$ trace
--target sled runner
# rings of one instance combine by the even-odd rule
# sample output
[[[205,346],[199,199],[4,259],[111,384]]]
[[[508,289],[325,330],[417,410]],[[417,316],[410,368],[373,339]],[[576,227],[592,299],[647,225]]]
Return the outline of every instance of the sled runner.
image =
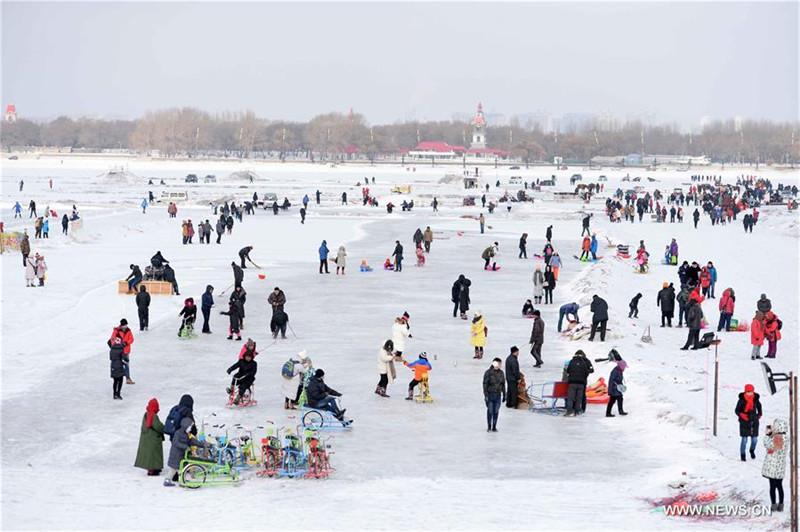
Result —
[[[566,400],[568,396],[568,382],[560,381],[552,381],[538,384],[532,384],[527,391],[530,398],[530,403],[529,410],[533,412],[554,415],[558,415],[566,410]],[[559,406],[559,400],[563,401]]]
[[[429,383],[426,375],[417,387],[418,392],[414,396],[414,401],[418,403],[429,403],[434,401],[430,394]]]

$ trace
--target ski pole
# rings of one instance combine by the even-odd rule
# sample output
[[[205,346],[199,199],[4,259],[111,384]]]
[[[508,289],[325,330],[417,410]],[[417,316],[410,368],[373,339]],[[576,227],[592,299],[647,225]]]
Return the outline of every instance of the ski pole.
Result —
[[[234,286],[235,283],[228,287],[219,294],[221,296],[225,294],[230,288]]]
[[[298,338],[297,336],[290,324],[287,321],[287,324],[290,330],[297,340]]]

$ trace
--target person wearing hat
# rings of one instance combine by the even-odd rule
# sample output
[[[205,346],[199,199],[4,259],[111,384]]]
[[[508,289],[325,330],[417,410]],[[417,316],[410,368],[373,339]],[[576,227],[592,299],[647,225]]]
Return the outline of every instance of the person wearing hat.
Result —
[[[584,399],[588,375],[594,372],[591,362],[585,357],[585,353],[578,349],[566,368],[568,385],[568,395],[566,403],[566,410],[565,417],[572,416],[579,416],[582,412],[582,407]]]
[[[253,246],[247,246],[239,250],[238,254],[241,261],[241,268],[243,269],[247,268],[245,260],[252,261],[249,254],[251,250],[252,252]]]
[[[387,340],[379,351],[377,362],[377,367],[379,375],[379,382],[376,388],[375,393],[383,397],[389,397],[386,392],[388,384],[394,381],[396,374],[394,364],[395,356],[401,356],[394,351],[395,347],[393,340]]]
[[[639,301],[642,297],[642,293],[637,293],[632,299],[629,304],[629,318],[638,318],[638,305]]]
[[[534,319],[530,340],[531,348],[531,353],[536,361],[535,368],[540,367],[543,363],[541,356],[541,349],[543,344],[545,325],[541,317],[540,311],[538,309],[533,311]]]
[[[298,353],[297,359],[289,359],[284,365],[282,372],[283,379],[281,385],[281,390],[285,398],[284,409],[295,409],[303,389],[303,383],[306,379],[306,375],[312,369],[312,362],[306,351],[303,350]]]
[[[325,372],[320,368],[315,371],[314,375],[310,380],[306,392],[308,403],[310,407],[331,412],[344,426],[348,426],[351,421],[344,421],[344,415],[347,409],[340,409],[336,401],[335,397],[341,397],[342,394],[331,388],[324,382],[324,378]]]
[[[115,339],[119,338],[122,344],[124,357],[123,358],[123,371],[128,385],[136,384],[130,377],[129,358],[131,349],[130,345],[134,342],[134,338],[131,329],[129,328],[127,319],[122,318],[118,327],[115,327],[112,331],[112,335],[108,342],[109,348],[115,343]]]
[[[477,310],[474,315],[471,325],[470,335],[471,333],[470,343],[474,348],[474,359],[482,359],[484,352],[484,346],[485,346],[488,334],[488,328],[480,310]]]
[[[394,355],[401,357],[405,349],[405,342],[406,338],[412,338],[410,331],[410,327],[408,323],[408,313],[403,313],[405,314],[401,317],[396,318],[392,326],[392,340],[394,347]]]
[[[487,409],[487,432],[498,432],[496,427],[501,403],[506,399],[505,377],[501,368],[502,360],[499,358],[494,358],[491,366],[485,372],[483,378],[483,390],[485,402]]]
[[[593,296],[593,300],[590,306],[590,310],[593,314],[589,341],[593,341],[598,328],[600,332],[600,340],[605,342],[606,329],[608,318],[608,305],[606,301],[596,294]]]
[[[615,417],[612,413],[612,407],[617,404],[619,415],[623,416],[627,415],[623,408],[623,389],[624,380],[623,375],[624,371],[627,367],[627,364],[624,360],[620,359],[616,361],[616,365],[612,370],[609,377],[609,381],[608,394],[610,399],[607,405],[606,413],[606,417]],[[612,350],[612,358],[615,350]]]
[[[421,382],[427,379],[428,372],[432,370],[432,367],[428,360],[426,351],[419,354],[417,361],[409,363],[403,360],[403,364],[414,371],[414,377],[409,383],[407,400],[413,400],[414,388]]]
[[[661,310],[661,327],[672,327],[671,322],[674,313],[675,301],[676,297],[673,283],[664,282],[662,285],[662,290],[659,291],[657,297],[657,305]]]
[[[268,303],[271,305],[273,313],[284,310],[284,306],[286,302],[286,297],[284,292],[280,288],[276,286],[273,291],[268,297]]]
[[[254,352],[245,351],[242,358],[238,360],[226,370],[229,375],[235,370],[238,372],[232,377],[231,385],[226,390],[228,394],[232,394],[235,390],[237,394],[233,401],[234,406],[241,403],[246,393],[250,391],[254,383],[258,365],[254,358]],[[238,387],[237,391],[234,387]]]
[[[392,255],[395,259],[395,272],[402,272],[403,249],[403,245],[397,239],[395,243],[396,244]]]
[[[741,437],[740,452],[741,461],[746,461],[746,457],[747,439],[750,438],[750,453],[751,459],[755,459],[755,451],[757,444],[759,429],[759,421],[762,416],[762,408],[759,394],[755,393],[753,384],[746,384],[743,392],[738,394],[738,401],[735,409],[735,413],[738,419],[740,436]]]
[[[506,359],[505,364],[505,374],[507,386],[506,405],[509,408],[516,408],[519,400],[518,389],[519,380],[521,375],[520,371],[518,358],[519,354],[519,349],[515,346],[510,347],[510,353]]]

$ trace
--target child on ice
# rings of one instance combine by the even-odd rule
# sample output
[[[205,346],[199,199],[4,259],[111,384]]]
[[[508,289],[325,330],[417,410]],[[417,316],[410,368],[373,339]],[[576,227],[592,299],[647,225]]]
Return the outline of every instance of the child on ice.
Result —
[[[359,268],[361,272],[369,272],[373,271],[373,268],[368,265],[366,260],[362,260],[362,262]]]
[[[383,266],[385,270],[395,270],[394,265],[389,258],[387,258]]]
[[[414,370],[414,377],[409,384],[407,400],[413,400],[413,392],[415,387],[421,382],[428,379],[428,372],[432,370],[432,366],[428,361],[426,352],[422,352],[416,361],[410,363],[403,361],[404,365]]]
[[[525,317],[532,317],[534,312],[534,308],[532,303],[530,299],[527,299],[522,309],[522,316]]]
[[[180,337],[184,336],[184,330],[186,330],[186,334],[188,337],[192,333],[197,311],[193,298],[190,297],[185,300],[185,304],[182,310],[179,314],[182,318],[182,323],[177,335]]]
[[[638,302],[642,297],[642,293],[637,293],[630,302],[629,307],[630,307],[629,318],[638,318]]]
[[[240,316],[238,307],[234,301],[229,301],[229,310],[226,312],[221,310],[220,314],[229,316],[229,333],[228,340],[232,340],[235,333],[237,337],[236,340],[241,341],[241,336],[239,327],[240,325]]]
[[[238,405],[246,393],[249,392],[254,382],[257,371],[257,362],[254,360],[253,353],[245,351],[243,358],[239,360],[227,369],[227,373],[231,374],[234,370],[238,370],[232,379],[231,386],[226,389],[229,396],[234,390],[234,386],[238,384],[238,394],[234,399],[233,404]]]
[[[425,266],[425,260],[426,260],[422,246],[418,243],[416,250],[416,254],[417,262],[416,266],[421,267]]]

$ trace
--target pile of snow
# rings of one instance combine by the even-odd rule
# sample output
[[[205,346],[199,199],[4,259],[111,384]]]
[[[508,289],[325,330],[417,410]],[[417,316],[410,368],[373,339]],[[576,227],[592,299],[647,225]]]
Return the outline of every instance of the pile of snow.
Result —
[[[98,174],[99,182],[101,184],[114,185],[126,185],[139,183],[145,179],[130,171],[128,168],[117,167],[113,167],[104,173]]]
[[[230,174],[228,177],[229,180],[240,181],[267,181],[267,179],[262,177],[255,172],[251,170],[243,170],[241,171],[236,171]]]

